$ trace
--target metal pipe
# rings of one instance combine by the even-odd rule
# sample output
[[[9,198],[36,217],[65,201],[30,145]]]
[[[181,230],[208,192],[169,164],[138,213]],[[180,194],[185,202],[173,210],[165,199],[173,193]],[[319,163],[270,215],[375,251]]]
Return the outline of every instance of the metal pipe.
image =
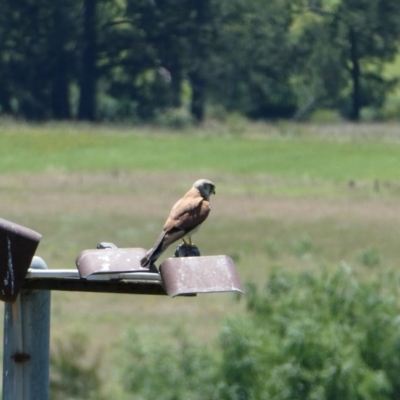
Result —
[[[21,290],[17,299],[13,304],[5,302],[4,323],[3,375],[3,400],[47,400],[49,396],[49,354],[50,332],[50,305],[51,295],[50,291]],[[44,262],[40,263],[32,263],[31,268],[47,268]]]
[[[140,281],[126,280],[93,280],[70,278],[39,278],[35,279],[25,279],[22,288],[25,290],[45,290],[68,291],[78,291],[83,292],[106,293],[145,294],[148,295],[166,295],[166,294],[162,281],[148,281],[144,280]]]
[[[161,277],[159,274],[146,272],[108,272],[104,273],[97,273],[90,275],[84,279],[93,281],[116,280],[147,281],[154,281],[161,282]],[[66,269],[59,269],[37,270],[30,268],[27,273],[25,279],[49,279],[53,278],[62,279],[81,279],[80,275],[78,270]]]

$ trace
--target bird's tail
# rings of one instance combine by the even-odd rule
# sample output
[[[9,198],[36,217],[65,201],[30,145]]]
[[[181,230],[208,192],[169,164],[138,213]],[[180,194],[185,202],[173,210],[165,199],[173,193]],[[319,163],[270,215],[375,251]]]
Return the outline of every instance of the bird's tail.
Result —
[[[140,261],[141,266],[144,268],[150,268],[152,263],[153,263],[159,258],[163,251],[163,249],[161,249],[162,245],[162,242],[165,236],[165,232],[162,232],[162,233],[157,240],[153,248],[150,249],[147,253]]]
[[[149,268],[151,261],[151,257],[153,248],[140,260],[141,267],[145,268]]]
[[[152,264],[159,258],[162,253],[161,251],[157,251],[157,247],[156,249],[152,248],[152,249],[148,251],[148,252],[140,261],[141,267],[146,268],[151,268]]]

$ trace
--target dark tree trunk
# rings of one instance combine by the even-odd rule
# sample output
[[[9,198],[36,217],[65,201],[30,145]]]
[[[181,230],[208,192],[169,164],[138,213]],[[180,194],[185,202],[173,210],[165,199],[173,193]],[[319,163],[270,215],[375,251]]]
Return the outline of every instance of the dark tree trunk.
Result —
[[[83,49],[81,67],[80,94],[78,114],[78,119],[83,120],[95,120],[96,110],[96,87],[97,77],[96,62],[97,54],[96,21],[96,6],[97,0],[84,0],[84,22],[83,45]]]
[[[69,100],[69,88],[68,75],[67,56],[65,51],[66,33],[66,28],[63,14],[62,1],[57,0],[54,4],[54,38],[53,42],[54,50],[54,64],[52,90],[52,114],[55,119],[69,119],[71,116]]]
[[[351,27],[349,30],[350,51],[351,65],[351,75],[353,88],[352,93],[352,107],[350,117],[351,120],[355,121],[359,121],[360,115],[361,102],[360,93],[360,66],[357,49],[357,38],[356,34]]]
[[[208,60],[208,49],[209,45],[208,38],[208,25],[210,22],[210,2],[207,0],[196,0],[194,3],[196,14],[196,19],[197,31],[194,38],[193,47],[195,57],[194,66],[189,76],[192,89],[191,112],[196,121],[200,123],[204,120],[205,114],[206,88],[207,81],[206,76],[206,71]]]
[[[202,79],[201,74],[191,73],[190,79],[192,90],[191,109],[191,113],[195,120],[199,123],[203,121],[205,116],[205,100],[206,96],[205,85],[204,79]]]
[[[177,108],[181,107],[182,103],[181,96],[182,72],[180,67],[178,66],[174,68],[171,68],[171,103],[172,107]]]
[[[9,74],[9,67],[3,60],[0,66],[0,74],[1,78],[0,83],[0,112],[4,114],[12,114],[11,99],[11,91],[9,86],[11,83],[11,79],[12,74]],[[3,54],[7,54],[6,43],[6,39],[9,34],[10,28],[12,24],[11,12],[12,6],[9,2],[2,2],[0,17],[0,49]]]
[[[1,113],[6,114],[10,114],[12,113],[11,100],[11,94],[7,86],[3,83],[1,88],[0,86],[0,101]]]

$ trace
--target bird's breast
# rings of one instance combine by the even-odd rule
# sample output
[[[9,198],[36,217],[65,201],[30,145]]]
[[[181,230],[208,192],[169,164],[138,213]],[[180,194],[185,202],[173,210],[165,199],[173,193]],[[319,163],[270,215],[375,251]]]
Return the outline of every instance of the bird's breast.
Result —
[[[185,235],[185,239],[186,238],[192,237],[195,233],[197,233],[201,226],[201,224],[198,225],[193,229]]]

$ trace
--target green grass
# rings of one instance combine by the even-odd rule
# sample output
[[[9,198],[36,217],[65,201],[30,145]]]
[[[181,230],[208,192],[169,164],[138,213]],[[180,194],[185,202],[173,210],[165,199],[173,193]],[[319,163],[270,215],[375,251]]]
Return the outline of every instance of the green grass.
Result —
[[[31,129],[17,125],[12,127],[0,126],[0,173],[62,171],[161,171],[194,171],[205,174],[214,171],[232,174],[261,174],[289,179],[307,179],[340,182],[348,180],[356,180],[369,181],[378,179],[384,181],[398,181],[400,168],[400,144],[396,141],[370,140],[335,140],[325,137],[308,136],[296,138],[283,136],[269,135],[267,126],[259,135],[251,137],[220,135],[211,131],[200,134],[195,130],[178,134],[164,131],[146,135],[139,129],[86,126],[62,129],[63,125],[37,126]]]

